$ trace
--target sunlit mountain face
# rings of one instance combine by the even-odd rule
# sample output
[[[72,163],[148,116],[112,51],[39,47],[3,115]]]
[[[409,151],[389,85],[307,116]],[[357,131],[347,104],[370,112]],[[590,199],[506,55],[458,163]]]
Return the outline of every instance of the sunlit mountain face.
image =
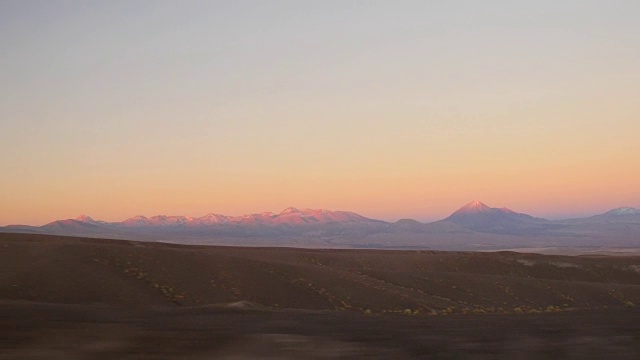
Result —
[[[551,227],[551,222],[545,219],[533,217],[529,215],[515,212],[507,208],[492,208],[479,201],[473,201],[458,209],[444,221],[449,221],[475,231],[484,232],[514,234],[523,234],[544,231]]]
[[[291,206],[279,213],[267,212],[237,216],[229,216],[211,213],[201,217],[173,216],[159,215],[147,218],[141,215],[130,218],[120,222],[115,222],[110,224],[132,227],[159,226],[172,226],[183,225],[187,226],[232,224],[239,225],[254,225],[258,224],[267,225],[279,225],[283,224],[296,225],[349,222],[380,222],[380,221],[367,218],[352,212],[342,211],[332,211],[320,209],[306,209],[300,210]],[[82,216],[75,219],[78,221],[89,223],[95,223],[94,220],[87,216]]]
[[[139,215],[117,222],[106,222],[84,215],[71,219],[55,221],[40,227],[21,225],[0,227],[1,232],[12,232],[95,237],[184,243],[242,245],[283,246],[397,248],[406,247],[465,250],[496,248],[519,248],[547,246],[635,246],[640,235],[640,211],[630,207],[623,207],[590,217],[553,221],[514,211],[505,207],[491,207],[479,201],[473,201],[463,206],[444,219],[429,223],[424,223],[411,219],[403,219],[393,223],[373,219],[348,211],[335,211],[320,209],[300,209],[291,207],[277,213],[266,212],[235,216],[212,213],[200,217],[157,215],[149,217]]]

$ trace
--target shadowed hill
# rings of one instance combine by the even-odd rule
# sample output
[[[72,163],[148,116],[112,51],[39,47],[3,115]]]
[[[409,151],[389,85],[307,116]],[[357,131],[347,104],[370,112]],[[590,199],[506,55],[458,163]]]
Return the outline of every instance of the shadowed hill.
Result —
[[[573,257],[510,253],[484,253],[266,248],[209,247],[18,234],[0,234],[0,299],[79,304],[98,303],[129,306],[202,305],[244,301],[264,307],[371,312],[406,312],[418,314],[539,312],[576,308],[622,307],[640,303],[640,257]]]

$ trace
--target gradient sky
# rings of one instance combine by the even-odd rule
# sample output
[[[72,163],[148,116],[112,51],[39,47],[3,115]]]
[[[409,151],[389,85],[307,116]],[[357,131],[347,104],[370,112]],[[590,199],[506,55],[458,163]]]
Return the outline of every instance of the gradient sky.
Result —
[[[40,224],[85,213],[102,220],[120,220],[137,214],[202,215],[212,212],[230,215],[281,210],[289,206],[355,211],[371,218],[438,220],[473,199],[550,219],[598,213],[620,206],[640,206],[640,1],[165,1],[54,1],[2,0],[0,8],[0,225],[17,223]]]

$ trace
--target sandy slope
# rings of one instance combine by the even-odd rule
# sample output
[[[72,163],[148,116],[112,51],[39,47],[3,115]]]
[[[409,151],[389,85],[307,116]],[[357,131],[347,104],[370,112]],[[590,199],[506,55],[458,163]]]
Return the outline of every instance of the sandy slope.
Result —
[[[581,256],[577,257],[511,253],[456,253],[452,252],[213,247],[13,234],[1,234],[0,247],[0,359],[44,358],[185,358],[249,357],[384,358],[439,356],[443,358],[511,358],[526,355],[532,358],[600,358],[606,355],[632,359],[640,355],[640,345],[636,335],[640,330],[640,315],[634,304],[640,304],[640,257]]]
[[[640,257],[574,257],[511,253],[470,253],[411,251],[350,250],[270,248],[205,247],[16,234],[1,234],[0,239],[0,299],[59,303],[88,304],[95,303],[132,306],[197,305],[246,301],[270,308],[320,309],[378,313],[411,311],[423,314],[450,312],[495,312],[544,311],[552,309],[617,307],[640,303]]]

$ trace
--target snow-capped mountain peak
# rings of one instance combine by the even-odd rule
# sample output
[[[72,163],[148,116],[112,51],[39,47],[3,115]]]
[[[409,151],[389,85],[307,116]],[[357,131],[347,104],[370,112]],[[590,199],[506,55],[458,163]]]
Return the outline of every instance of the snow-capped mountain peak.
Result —
[[[302,213],[300,210],[294,207],[289,207],[285,209],[280,213],[280,215],[289,214],[298,214]]]
[[[193,220],[194,223],[203,224],[216,224],[225,223],[229,220],[227,216],[219,214],[211,213],[206,215],[199,218]]]
[[[640,210],[632,207],[622,207],[611,210],[604,214],[607,215],[611,215],[615,216],[626,215],[635,215],[640,214]]]
[[[496,210],[494,209],[493,209],[481,202],[476,200],[473,201],[465,205],[453,213],[456,214],[464,214],[479,213],[492,212]]]
[[[445,220],[462,226],[475,231],[514,234],[518,234],[529,233],[545,229],[548,224],[547,220],[540,218],[536,218],[526,214],[518,213],[507,208],[492,208],[479,201],[473,201],[460,208],[447,218]]]
[[[124,220],[121,224],[128,226],[141,226],[148,225],[150,220],[146,217],[142,215],[138,215],[131,218]]]
[[[74,219],[74,220],[85,223],[89,223],[91,224],[96,223],[94,219],[93,220],[90,216],[83,214]]]

